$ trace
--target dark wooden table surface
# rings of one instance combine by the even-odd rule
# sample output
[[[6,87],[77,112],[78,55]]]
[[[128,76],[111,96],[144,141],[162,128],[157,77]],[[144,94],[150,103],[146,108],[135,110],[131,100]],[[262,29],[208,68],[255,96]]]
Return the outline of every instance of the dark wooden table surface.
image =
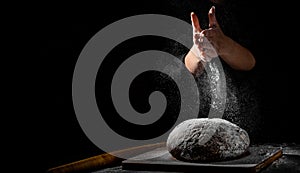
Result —
[[[278,159],[273,162],[268,166],[260,171],[262,173],[300,173],[300,144],[263,144],[266,145],[271,145],[275,146],[282,147],[283,155]],[[93,172],[94,173],[145,173],[160,173],[156,171],[155,172],[147,171],[141,171],[123,170],[121,165],[113,167],[107,168]]]

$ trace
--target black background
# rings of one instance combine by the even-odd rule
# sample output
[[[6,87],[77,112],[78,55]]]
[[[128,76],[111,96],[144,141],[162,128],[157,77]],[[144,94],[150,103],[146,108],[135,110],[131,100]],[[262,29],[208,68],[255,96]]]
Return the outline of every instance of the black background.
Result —
[[[26,18],[23,27],[33,26],[29,33],[35,35],[33,48],[35,57],[29,58],[31,66],[27,67],[31,80],[22,83],[30,86],[30,90],[21,90],[28,95],[30,101],[24,99],[23,104],[30,103],[26,108],[30,111],[29,116],[33,129],[29,132],[34,134],[33,138],[27,139],[33,142],[30,146],[41,163],[37,165],[31,165],[31,167],[41,167],[43,172],[49,168],[103,153],[84,135],[77,121],[72,104],[72,76],[76,61],[82,49],[92,36],[110,23],[133,15],[151,13],[171,15],[185,20],[189,20],[189,10],[180,13],[172,8],[173,1],[119,1],[104,2],[92,4],[72,3],[68,4],[52,3],[34,4],[36,6]],[[262,114],[265,120],[261,142],[291,143],[295,142],[299,143],[298,107],[297,66],[297,47],[288,38],[296,39],[296,30],[291,6],[285,7],[282,3],[278,4],[255,1],[245,1],[247,8],[255,11],[255,15],[247,17],[254,17],[256,22],[252,25],[255,35],[257,62],[256,67],[258,72],[262,103]],[[26,21],[29,18],[32,23]],[[27,37],[29,43],[31,38]]]

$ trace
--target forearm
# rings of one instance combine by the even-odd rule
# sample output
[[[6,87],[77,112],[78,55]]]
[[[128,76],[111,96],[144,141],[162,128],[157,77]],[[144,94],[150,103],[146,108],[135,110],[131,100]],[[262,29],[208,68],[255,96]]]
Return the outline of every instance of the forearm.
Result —
[[[198,57],[190,50],[184,59],[184,63],[186,67],[194,76],[198,76],[203,72],[204,68],[204,62],[200,60],[200,58]]]
[[[230,38],[226,36],[225,37],[223,45],[222,43],[223,46],[220,50],[219,55],[226,63],[234,69],[238,70],[242,70],[247,71],[252,69],[255,65],[255,59],[252,53],[247,49],[236,42]]]

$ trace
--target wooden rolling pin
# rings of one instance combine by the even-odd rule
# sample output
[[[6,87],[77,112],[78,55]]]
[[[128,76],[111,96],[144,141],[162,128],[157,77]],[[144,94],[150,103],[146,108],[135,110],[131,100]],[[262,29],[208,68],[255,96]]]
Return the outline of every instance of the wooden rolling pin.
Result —
[[[150,144],[146,145],[129,148],[112,152],[111,153],[111,154],[106,153],[88,158],[63,165],[57,167],[51,168],[47,170],[47,173],[73,173],[93,171],[113,166],[120,165],[123,160],[126,160],[121,158],[128,158],[133,157],[144,152],[146,152],[152,150],[156,148],[165,146],[166,145],[165,141],[160,143]],[[118,157],[113,155],[117,155],[121,157]]]

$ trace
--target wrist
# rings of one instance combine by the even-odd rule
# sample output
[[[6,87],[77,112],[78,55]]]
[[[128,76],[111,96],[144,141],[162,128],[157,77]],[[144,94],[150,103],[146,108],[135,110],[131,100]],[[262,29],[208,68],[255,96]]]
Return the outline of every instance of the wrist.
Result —
[[[185,57],[184,62],[184,63],[187,69],[195,76],[199,75],[200,74],[201,74],[204,69],[204,67],[206,63],[204,62],[198,57],[194,54],[192,50],[191,49]]]

